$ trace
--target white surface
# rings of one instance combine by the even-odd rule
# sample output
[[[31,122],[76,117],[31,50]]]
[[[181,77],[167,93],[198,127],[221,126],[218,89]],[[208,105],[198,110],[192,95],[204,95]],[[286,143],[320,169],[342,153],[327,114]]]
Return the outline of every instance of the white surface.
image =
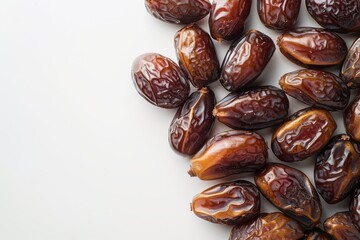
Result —
[[[209,223],[194,216],[188,209],[192,196],[219,181],[203,182],[187,175],[188,160],[172,152],[167,141],[167,132],[175,110],[165,110],[150,105],[136,92],[130,77],[131,63],[136,56],[146,52],[158,52],[175,60],[173,45],[173,36],[180,26],[167,24],[155,19],[147,13],[142,0],[61,0],[0,0],[0,185],[0,239],[9,240],[69,240],[132,239],[211,240],[228,239],[230,227]],[[277,50],[266,70],[256,83],[276,85],[281,74],[300,68],[285,59]],[[279,33],[265,28],[259,21],[254,3],[247,28],[255,28],[269,35],[275,40]],[[335,211],[347,209],[347,200],[333,207],[324,203],[323,220]],[[298,26],[318,26],[302,6]],[[313,158],[293,165],[303,169],[312,180]],[[227,93],[218,82],[210,86],[215,90],[218,101]],[[216,45],[221,63],[229,44]],[[291,99],[291,113],[304,106]],[[339,123],[337,134],[344,131],[340,113],[335,113]],[[276,210],[264,199],[262,211]],[[213,134],[228,129],[216,122]],[[271,130],[261,131],[269,142]],[[200,25],[207,30],[207,20],[202,20]],[[270,150],[270,161],[277,161]],[[349,44],[355,37],[346,37]],[[249,173],[244,178],[253,181]]]

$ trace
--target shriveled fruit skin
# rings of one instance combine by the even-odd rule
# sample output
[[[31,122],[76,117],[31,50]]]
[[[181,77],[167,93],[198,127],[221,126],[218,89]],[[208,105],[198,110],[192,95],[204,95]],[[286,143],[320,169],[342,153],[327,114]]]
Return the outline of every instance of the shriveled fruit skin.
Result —
[[[351,197],[350,206],[350,216],[355,227],[360,231],[360,190],[358,187],[353,193]]]
[[[314,229],[306,233],[307,236],[302,239],[303,240],[333,240],[333,239],[329,234],[318,228],[314,228]]]
[[[349,105],[345,110],[344,113],[344,122],[346,131],[352,138],[358,142],[360,142],[360,95],[358,95]]]
[[[358,38],[351,46],[345,59],[340,72],[340,76],[349,88],[360,88],[360,38]]]
[[[360,233],[353,224],[350,217],[350,213],[348,212],[338,212],[333,215],[327,219],[326,219],[324,223],[324,227],[325,231],[331,235],[335,240],[359,240],[360,238]]]
[[[343,32],[342,28],[334,21],[326,10],[327,2],[327,0],[306,0],[306,6],[309,13],[314,19],[317,23],[326,29],[333,31],[339,32]]]

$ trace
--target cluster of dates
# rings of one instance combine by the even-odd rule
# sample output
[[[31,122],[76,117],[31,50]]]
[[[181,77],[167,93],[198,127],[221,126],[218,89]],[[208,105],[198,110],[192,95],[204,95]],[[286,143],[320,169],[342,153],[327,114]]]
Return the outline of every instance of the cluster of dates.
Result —
[[[244,180],[218,184],[194,196],[191,206],[193,213],[210,222],[234,225],[229,240],[259,239],[360,239],[360,188],[356,189],[360,179],[360,94],[349,105],[350,89],[360,88],[360,38],[348,49],[344,40],[333,32],[354,33],[360,32],[360,0],[306,0],[306,6],[311,16],[324,28],[295,27],[302,0],[257,0],[257,8],[261,22],[268,28],[285,31],[276,41],[282,54],[295,63],[306,68],[284,74],[279,81],[281,89],[271,86],[246,87],[261,74],[272,57],[276,47],[271,38],[255,29],[244,32],[247,17],[250,12],[252,0],[213,0],[212,4],[207,0],[145,0],[146,9],[154,16],[163,21],[180,24],[188,24],[175,34],[174,43],[179,65],[166,57],[155,53],[150,53],[139,56],[132,65],[132,78],[139,94],[154,105],[164,108],[178,108],[169,130],[169,141],[172,148],[179,153],[192,156],[189,174],[204,180],[212,180],[246,172],[254,172],[256,185]],[[314,173],[315,187],[304,173],[287,165],[268,162],[268,148],[263,136],[251,131],[278,125],[272,137],[271,148],[277,158],[284,162],[297,162],[317,154]],[[331,204],[339,202],[351,195],[350,211],[335,214],[324,222],[324,231],[318,228],[322,214],[322,209],[318,192],[325,201]],[[211,37],[218,41],[234,41],[220,66]],[[337,125],[329,111],[344,110],[344,122],[347,133],[332,137]],[[218,80],[231,93],[220,101],[216,103],[215,95],[208,85]],[[260,193],[282,212],[260,214]],[[288,95],[310,106],[288,116],[289,104]],[[235,130],[220,133],[209,139],[210,132],[215,119]],[[194,23],[210,13],[209,24],[211,36]],[[329,66],[342,65],[339,76],[318,69]],[[190,95],[190,82],[197,90]]]

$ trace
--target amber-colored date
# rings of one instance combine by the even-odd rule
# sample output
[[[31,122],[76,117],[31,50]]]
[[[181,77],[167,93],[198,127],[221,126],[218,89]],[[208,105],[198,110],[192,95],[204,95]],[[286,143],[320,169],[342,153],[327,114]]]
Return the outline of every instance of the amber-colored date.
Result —
[[[350,208],[350,216],[355,227],[359,230],[360,230],[360,190],[359,188],[355,190],[351,197]]]
[[[218,103],[214,108],[213,115],[221,122],[234,129],[259,129],[269,127],[281,123],[288,114],[289,102],[284,92],[276,87],[270,86],[263,86],[252,88],[239,92],[231,93]]]
[[[304,69],[288,73],[282,76],[279,82],[282,89],[289,95],[304,103],[314,107],[320,107],[332,111],[340,110],[345,108],[349,101],[350,96],[350,92],[342,80],[332,73],[322,71],[306,69]]]
[[[282,30],[287,30],[293,27],[296,23],[298,16],[301,4],[301,0],[258,0],[258,14],[262,23],[267,27],[271,29]]]
[[[333,240],[333,239],[329,234],[318,228],[315,228],[310,231],[306,233],[306,237],[303,238],[303,240]]]
[[[262,194],[277,208],[290,217],[298,221],[308,228],[311,228],[317,225],[320,221],[322,210],[319,197],[315,189],[307,176],[302,172],[294,168],[281,164],[268,164],[263,170],[255,175],[255,183]]]
[[[343,64],[342,68],[340,72],[340,77],[345,81],[346,85],[350,88],[360,88],[360,38],[358,38],[353,44],[350,48],[346,57]]]
[[[342,63],[347,53],[347,46],[344,40],[334,33],[327,31],[323,29],[315,28],[299,27],[286,32],[278,38],[278,43],[280,51],[290,60],[299,65],[308,67],[310,66],[321,67],[337,65]]]
[[[211,222],[231,225],[240,224],[258,216],[260,213],[260,194],[255,185],[247,181],[241,180],[218,184],[202,192],[194,197],[191,206],[192,211],[199,217]]]
[[[145,5],[148,12],[156,18],[166,22],[180,24],[187,24],[192,23],[198,21],[203,18],[209,13],[211,6],[210,2],[207,0],[145,0]]]
[[[257,78],[262,72],[271,58],[275,50],[275,45],[270,37],[256,30],[250,30],[240,39],[232,45],[226,55],[222,65],[222,69],[220,81],[224,88],[229,91],[233,91],[238,89]]]
[[[177,57],[179,62],[179,66],[183,69],[187,76],[190,81],[194,87],[199,88],[203,87],[219,79],[220,71],[220,67],[215,50],[213,43],[209,35],[194,23],[185,27],[177,32],[174,39],[175,46]]]
[[[324,227],[325,231],[331,235],[335,240],[359,240],[360,238],[360,233],[353,224],[351,220],[349,212],[339,212],[326,219],[324,223]]]
[[[239,225],[234,227],[231,232],[229,240],[288,240],[292,239],[294,240],[299,239],[304,236],[304,230],[299,223],[292,219],[278,212],[266,214],[266,213],[261,214],[258,218]]]
[[[347,133],[355,140],[359,142],[360,142],[360,95],[354,99],[346,109],[344,113],[344,122],[346,130]]]
[[[212,37],[218,41],[222,41],[224,40],[231,41],[237,38],[243,33],[246,20],[249,15],[251,7],[252,0],[213,0],[212,7],[210,12],[209,23],[210,32]]]
[[[136,58],[133,63],[132,68],[132,78],[135,86],[140,95],[155,106],[166,108],[175,108],[180,106],[185,101],[189,94],[190,87],[181,69],[170,59],[159,54],[153,53],[147,53]]]
[[[192,176],[197,176],[203,180],[209,180],[216,179],[239,173],[248,172],[253,172],[258,170],[265,166],[268,157],[267,146],[263,137],[258,134],[252,132],[239,130],[237,131],[228,131],[216,135],[207,142],[204,146],[191,160],[189,174]]]

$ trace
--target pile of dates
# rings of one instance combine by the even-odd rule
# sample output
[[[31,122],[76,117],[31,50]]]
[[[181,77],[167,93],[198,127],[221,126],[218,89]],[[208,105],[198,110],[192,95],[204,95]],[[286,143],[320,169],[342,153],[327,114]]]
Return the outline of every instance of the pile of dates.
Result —
[[[360,88],[360,38],[355,39],[360,36],[360,0],[305,0],[308,12],[323,28],[295,27],[302,0],[215,0],[211,3],[207,0],[145,0],[145,7],[151,15],[165,22],[185,25],[175,35],[173,39],[178,62],[156,53],[147,53],[135,59],[132,66],[132,79],[139,94],[153,105],[163,108],[178,108],[169,128],[169,141],[172,148],[180,154],[191,156],[189,175],[204,180],[222,179],[231,175],[253,172],[255,184],[242,180],[220,183],[205,190],[194,197],[191,204],[191,209],[195,215],[210,222],[234,226],[230,234],[230,240],[265,239],[334,239],[343,240],[360,239],[360,94],[350,101],[351,90]],[[268,28],[282,32],[277,41],[278,48],[285,58],[300,66],[297,71],[286,73],[279,79],[279,86],[250,86],[264,70],[271,59],[276,48],[274,41],[267,35],[257,30],[246,30],[246,24],[252,5],[256,5],[260,20]],[[332,205],[350,197],[349,211],[338,212],[321,223],[322,209],[320,198]],[[302,161],[316,155],[313,184],[302,171],[290,166],[294,162]],[[274,127],[271,143],[271,149],[276,157],[285,164],[269,161],[267,144],[262,136],[254,131]],[[233,42],[224,59],[220,65],[212,40]],[[333,136],[337,126],[331,112],[342,110],[346,133]],[[218,81],[229,93],[225,98],[217,102],[214,93],[208,85]],[[289,108],[288,95],[309,106],[288,116]],[[261,194],[280,211],[261,214]],[[215,119],[233,130],[209,136]],[[209,14],[210,35],[195,23]],[[347,33],[354,37],[354,44],[349,48],[338,33]],[[339,68],[339,75],[325,71],[326,67]],[[196,90],[190,94],[190,83]]]

